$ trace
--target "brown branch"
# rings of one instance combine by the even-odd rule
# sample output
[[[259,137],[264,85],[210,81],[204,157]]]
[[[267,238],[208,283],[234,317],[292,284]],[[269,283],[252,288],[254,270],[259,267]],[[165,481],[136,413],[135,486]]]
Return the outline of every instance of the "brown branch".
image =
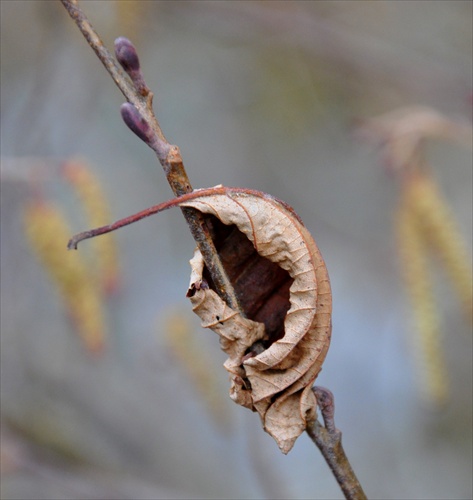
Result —
[[[342,446],[341,440],[342,432],[335,428],[334,417],[334,400],[333,395],[330,390],[316,386],[312,389],[317,399],[317,404],[320,409],[324,421],[325,427],[317,420],[307,426],[306,430],[309,436],[319,449],[326,461],[344,494],[346,500],[366,500],[366,496],[354,472]]]
[[[60,0],[84,36],[88,43],[107,70],[116,84],[128,101],[122,107],[122,116],[126,124],[145,142],[154,150],[165,172],[168,182],[176,196],[187,193],[193,190],[184,167],[181,155],[178,147],[168,143],[154,114],[152,106],[153,95],[144,82],[135,48],[126,38],[118,38],[115,43],[115,50],[117,58],[128,76],[123,71],[109,52],[81,9],[77,0]],[[218,293],[232,309],[241,311],[235,292],[221,262],[214,244],[208,227],[202,214],[194,209],[183,207],[182,211],[187,222],[191,233],[197,244]]]
[[[123,71],[105,47],[99,37],[78,5],[78,0],[60,0],[125,97],[129,101],[121,106],[122,117],[128,127],[150,147],[154,150],[165,172],[168,181],[175,195],[181,196],[193,191],[185,170],[179,148],[167,142],[152,109],[153,94],[146,85],[141,70],[136,50],[129,40],[119,37],[115,43],[115,53]],[[335,428],[333,397],[330,391],[319,387],[313,387],[317,402],[321,411],[325,426],[316,420],[308,425],[306,431],[322,453],[347,499],[352,500],[362,500],[367,499],[341,446],[341,432]],[[191,208],[181,208],[193,236],[203,256],[207,268],[218,293],[232,309],[244,313],[238,302],[233,286],[226,273],[214,244],[205,220],[201,213]],[[170,201],[156,206],[110,225],[77,235],[69,243],[70,248],[76,248],[78,241],[113,230],[174,205],[176,201]],[[241,240],[236,244],[233,238],[232,251],[241,244]],[[275,280],[275,269],[271,268],[271,277]],[[277,284],[281,287],[285,277]],[[267,260],[257,257],[267,264]],[[250,295],[250,302],[255,302]]]

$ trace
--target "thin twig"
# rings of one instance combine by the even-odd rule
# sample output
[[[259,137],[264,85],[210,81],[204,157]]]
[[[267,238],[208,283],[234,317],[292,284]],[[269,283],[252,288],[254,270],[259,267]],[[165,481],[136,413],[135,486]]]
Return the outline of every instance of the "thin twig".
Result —
[[[165,172],[168,181],[176,197],[192,191],[192,187],[185,170],[179,148],[168,143],[154,114],[152,106],[153,94],[147,87],[142,76],[137,54],[132,44],[127,39],[121,38],[117,39],[115,46],[117,56],[128,77],[123,71],[107,49],[81,9],[77,0],[61,0],[61,2],[111,76],[114,81],[129,103],[122,106],[122,116],[126,124],[143,140],[154,150]],[[219,294],[231,308],[243,314],[232,285],[226,273],[219,257],[203,215],[195,209],[183,208],[182,211],[203,258],[216,289]]]
[[[343,449],[341,441],[342,433],[335,427],[334,418],[334,401],[333,394],[327,389],[317,386],[312,389],[317,399],[317,404],[321,411],[325,426],[324,426],[317,420],[307,426],[306,430],[309,436],[319,449],[325,459],[345,496],[346,500],[366,500],[366,496],[359,482]]]
[[[66,9],[70,16],[74,21],[86,40],[111,76],[115,83],[127,100],[135,106],[143,117],[154,127],[157,134],[162,140],[166,140],[157,121],[151,106],[153,94],[150,93],[146,96],[140,95],[137,91],[133,82],[129,80],[112,55],[103,43],[100,37],[92,26],[84,12],[80,8],[78,0],[61,0],[61,2]]]

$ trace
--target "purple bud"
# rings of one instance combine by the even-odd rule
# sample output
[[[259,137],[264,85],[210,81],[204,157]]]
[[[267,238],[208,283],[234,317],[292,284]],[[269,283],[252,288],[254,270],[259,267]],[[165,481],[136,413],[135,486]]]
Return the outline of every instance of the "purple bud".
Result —
[[[119,63],[132,80],[135,87],[142,96],[147,96],[150,92],[145,82],[141,71],[139,59],[135,48],[131,41],[124,37],[120,37],[115,40],[115,54]]]
[[[147,144],[152,147],[154,136],[153,131],[137,109],[133,104],[127,102],[121,105],[120,111],[122,118],[127,126],[141,139]]]
[[[127,73],[131,76],[130,73],[135,73],[140,71],[140,64],[136,49],[135,48],[131,41],[124,37],[120,37],[115,40],[115,54],[119,63]]]

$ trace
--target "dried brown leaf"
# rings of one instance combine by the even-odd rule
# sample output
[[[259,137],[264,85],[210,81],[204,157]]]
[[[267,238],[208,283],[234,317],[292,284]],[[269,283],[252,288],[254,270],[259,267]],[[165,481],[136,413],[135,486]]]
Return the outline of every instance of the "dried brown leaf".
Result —
[[[319,372],[329,346],[331,331],[331,293],[328,275],[324,262],[312,237],[293,210],[285,204],[266,194],[250,190],[218,187],[194,193],[195,199],[178,203],[214,216],[225,225],[234,226],[250,241],[259,256],[276,264],[288,273],[291,283],[289,290],[289,310],[283,300],[274,300],[268,314],[283,318],[283,334],[272,336],[263,322],[255,321],[230,308],[205,282],[203,258],[198,250],[191,261],[192,272],[189,293],[194,312],[202,319],[202,325],[213,330],[220,336],[222,349],[229,355],[225,365],[231,376],[230,396],[234,401],[259,413],[265,429],[276,440],[283,453],[289,452],[297,438],[305,429],[308,421],[315,416],[315,397],[310,389]],[[261,266],[248,265],[248,252],[244,252],[240,262],[233,262],[233,270],[241,264],[240,274],[249,268],[257,271]],[[278,288],[284,288],[286,280],[270,281],[271,297],[277,297]],[[258,273],[251,273],[253,281],[258,281]],[[238,256],[241,245],[235,251]],[[279,331],[276,324],[273,331]],[[259,309],[264,310],[264,302]]]

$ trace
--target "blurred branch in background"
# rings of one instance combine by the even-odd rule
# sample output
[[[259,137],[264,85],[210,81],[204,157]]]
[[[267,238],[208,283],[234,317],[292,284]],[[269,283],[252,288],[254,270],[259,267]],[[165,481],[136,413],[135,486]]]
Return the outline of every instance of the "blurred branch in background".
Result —
[[[90,465],[85,457],[78,456],[68,447],[66,442],[60,443],[56,436],[48,436],[39,430],[26,429],[2,421],[0,428],[0,471],[3,478],[12,477],[10,489],[15,491],[15,498],[37,498],[41,496],[48,498],[79,499],[83,500],[112,499],[134,500],[138,498],[143,500],[195,498],[192,494],[184,494],[179,491],[157,486],[139,478],[134,477],[124,472],[102,470],[98,473],[97,468]],[[3,494],[2,498],[12,498]]]
[[[402,25],[392,22],[401,14],[395,2],[372,2],[354,1],[345,3],[342,8],[334,2],[281,2],[270,1],[266,2],[195,2],[192,9],[183,9],[179,2],[173,9],[181,21],[185,20],[227,40],[244,36],[245,43],[255,39],[259,40],[263,31],[267,37],[267,44],[274,49],[280,47],[297,49],[312,57],[320,72],[334,72],[335,80],[344,79],[345,91],[349,86],[352,97],[357,97],[359,109],[371,106],[365,96],[378,94],[380,89],[392,98],[398,99],[399,94],[408,94],[415,100],[439,100],[444,93],[462,95],[466,103],[471,87],[471,77],[468,70],[468,62],[464,54],[451,48],[441,59],[432,51],[425,52],[424,34],[419,32],[416,45],[412,47],[407,57],[404,51],[404,37],[413,35],[408,24]],[[402,7],[412,12],[412,23],[416,20],[422,2],[409,2]],[[359,24],[368,19],[372,21],[362,30],[358,29]],[[464,29],[468,29],[468,9],[465,9]],[[440,8],[442,3],[448,15],[448,2],[438,2]]]

